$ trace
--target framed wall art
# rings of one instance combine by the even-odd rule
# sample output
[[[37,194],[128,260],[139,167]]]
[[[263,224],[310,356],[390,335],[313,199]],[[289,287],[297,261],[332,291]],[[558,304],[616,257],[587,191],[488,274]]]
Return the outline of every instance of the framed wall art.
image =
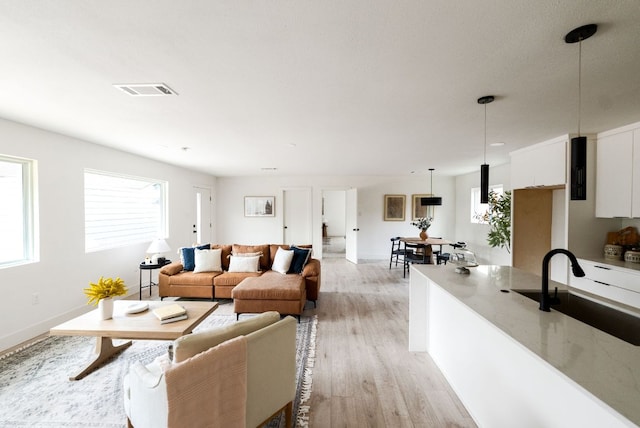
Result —
[[[434,196],[431,194],[412,194],[412,220],[417,220],[418,218],[429,217],[434,217],[434,211],[435,211],[433,206],[421,206],[421,198],[430,197]]]
[[[406,199],[406,195],[384,195],[384,221],[405,221]]]
[[[245,196],[244,201],[244,211],[245,217],[275,217],[275,196]]]

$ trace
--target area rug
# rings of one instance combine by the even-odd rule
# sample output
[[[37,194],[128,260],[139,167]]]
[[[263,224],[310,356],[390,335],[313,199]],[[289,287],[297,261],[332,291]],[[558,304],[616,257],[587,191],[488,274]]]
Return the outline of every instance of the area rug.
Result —
[[[126,427],[126,417],[124,412],[122,380],[130,365],[137,361],[147,364],[166,352],[169,341],[134,341],[131,346],[80,381],[71,381],[67,378],[86,364],[93,352],[96,339],[88,337],[51,336],[4,356],[0,360],[0,427],[32,427],[36,428],[79,427]],[[307,427],[309,407],[305,403],[309,398],[311,390],[312,370],[315,358],[315,340],[317,317],[303,317],[297,327],[297,392],[294,404],[295,427]],[[235,315],[221,315],[211,314],[194,332],[235,322]],[[269,428],[285,427],[284,415],[279,415],[268,424]]]

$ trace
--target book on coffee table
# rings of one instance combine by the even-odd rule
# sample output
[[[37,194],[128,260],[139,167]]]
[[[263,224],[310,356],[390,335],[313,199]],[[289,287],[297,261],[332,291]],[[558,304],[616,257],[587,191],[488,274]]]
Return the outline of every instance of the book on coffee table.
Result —
[[[182,314],[184,315],[179,315],[174,317],[168,318],[165,319],[160,321],[161,324],[165,324],[172,323],[178,321],[184,320],[188,318],[187,314]]]
[[[182,306],[177,303],[163,306],[153,309],[154,315],[161,321],[171,318],[177,317],[182,315],[186,315],[186,309]]]

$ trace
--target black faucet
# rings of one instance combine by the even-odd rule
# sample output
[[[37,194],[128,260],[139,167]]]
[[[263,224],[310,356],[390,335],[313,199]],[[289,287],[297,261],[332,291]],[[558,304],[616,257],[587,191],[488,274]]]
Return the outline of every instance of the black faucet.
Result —
[[[567,250],[563,249],[553,249],[544,256],[542,264],[542,285],[539,310],[549,312],[551,303],[559,303],[557,296],[557,287],[556,289],[556,293],[553,300],[549,294],[549,265],[551,257],[556,254],[561,253],[569,257],[571,262],[573,275],[577,277],[584,277],[585,275],[574,254]]]

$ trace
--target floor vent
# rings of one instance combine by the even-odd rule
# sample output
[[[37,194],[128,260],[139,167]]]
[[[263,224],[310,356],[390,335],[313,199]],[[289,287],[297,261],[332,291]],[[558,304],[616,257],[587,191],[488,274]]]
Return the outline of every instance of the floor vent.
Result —
[[[150,84],[114,84],[113,86],[132,96],[162,96],[179,95],[170,88],[164,83],[152,83]]]

